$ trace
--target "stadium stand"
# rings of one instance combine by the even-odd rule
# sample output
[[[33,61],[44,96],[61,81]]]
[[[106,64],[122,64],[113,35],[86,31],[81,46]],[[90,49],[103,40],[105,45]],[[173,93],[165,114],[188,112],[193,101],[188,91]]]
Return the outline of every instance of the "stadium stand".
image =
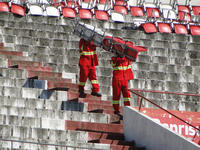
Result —
[[[105,0],[90,1],[92,0],[78,1],[69,0],[56,2],[28,3],[21,5],[11,2],[0,2],[0,133],[0,149],[5,150],[51,150],[74,149],[85,149],[120,150],[124,149],[143,150],[148,149],[148,142],[138,145],[137,139],[129,141],[124,131],[124,118],[120,115],[114,114],[111,101],[112,97],[111,79],[112,67],[109,62],[111,57],[110,47],[114,46],[125,50],[127,55],[134,54],[128,50],[134,50],[136,44],[149,49],[133,57],[137,58],[133,64],[134,80],[130,82],[130,87],[138,90],[137,92],[168,110],[173,110],[179,115],[185,111],[187,115],[181,114],[184,119],[190,119],[199,125],[199,113],[200,109],[199,94],[199,75],[200,71],[199,64],[199,43],[200,28],[198,19],[191,19],[199,16],[197,5],[187,4],[189,11],[190,19],[186,19],[186,14],[183,9],[185,5],[179,4],[180,0],[174,4],[170,4],[165,7],[164,3],[140,1],[133,6],[130,1],[120,0],[111,1]],[[97,74],[103,96],[99,98],[90,95],[90,84],[86,84],[87,98],[78,98],[78,62],[79,58],[78,47],[79,37],[75,33],[74,28],[78,20],[92,30],[97,29],[98,34],[91,36],[96,40],[99,63]],[[186,124],[174,124],[181,128],[178,132],[172,131],[176,136],[198,149],[200,142],[198,130],[194,130],[192,126],[187,126],[189,138],[182,137],[180,130]],[[166,115],[156,113],[153,109],[144,109],[155,107],[143,101],[140,106],[144,108],[143,112],[135,112],[143,117],[144,110],[149,117],[161,117]],[[133,94],[130,105],[138,107],[139,98]],[[126,8],[126,12],[115,12],[114,5]],[[112,42],[109,37],[115,37],[116,43]],[[156,10],[159,15],[153,16],[155,12],[151,10]],[[170,95],[170,92],[177,92],[177,95]],[[118,41],[130,41],[122,44]],[[107,39],[103,36],[109,32]],[[152,92],[158,89],[162,92]],[[181,18],[178,12],[183,13]],[[149,119],[151,123],[155,121]]]

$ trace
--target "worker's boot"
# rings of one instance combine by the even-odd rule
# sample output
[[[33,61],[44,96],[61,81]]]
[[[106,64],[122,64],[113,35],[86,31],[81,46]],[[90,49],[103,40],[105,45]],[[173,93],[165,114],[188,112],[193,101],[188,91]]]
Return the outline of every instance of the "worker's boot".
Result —
[[[82,90],[79,90],[79,97],[81,98],[85,98],[87,94]]]
[[[91,95],[99,97],[103,96],[101,94],[101,93],[96,92],[92,92]]]

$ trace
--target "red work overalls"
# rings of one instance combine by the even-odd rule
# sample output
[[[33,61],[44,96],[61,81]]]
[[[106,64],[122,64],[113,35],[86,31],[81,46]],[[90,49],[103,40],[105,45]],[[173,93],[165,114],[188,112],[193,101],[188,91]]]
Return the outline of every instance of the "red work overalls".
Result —
[[[128,59],[124,57],[123,58],[117,57],[112,57],[113,75],[112,83],[113,93],[113,107],[116,112],[119,112],[120,100],[121,93],[122,91],[124,102],[124,106],[130,106],[130,92],[128,89],[128,80],[130,80],[134,79],[133,74],[131,67],[131,61]]]
[[[86,83],[88,77],[90,81],[92,85],[92,88],[93,86],[92,92],[98,92],[99,90],[99,86],[96,75],[96,71],[95,66],[99,65],[98,64],[98,60],[96,52],[96,46],[92,44],[94,43],[92,41],[90,42],[83,40],[85,39],[80,39],[79,44],[80,59],[79,62],[80,70],[80,74],[79,83],[80,81],[79,87],[79,91],[84,91],[84,87]]]

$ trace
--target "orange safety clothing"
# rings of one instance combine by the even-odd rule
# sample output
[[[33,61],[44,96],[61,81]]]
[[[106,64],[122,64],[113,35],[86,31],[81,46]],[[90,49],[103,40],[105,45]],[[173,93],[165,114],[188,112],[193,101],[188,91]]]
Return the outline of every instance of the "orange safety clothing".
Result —
[[[112,57],[112,63],[111,61],[113,68],[113,77],[112,81],[113,95],[113,107],[116,112],[119,112],[120,103],[120,99],[121,93],[122,91],[124,102],[124,106],[130,106],[130,92],[128,89],[128,81],[132,79],[134,79],[133,73],[131,67],[131,61],[128,59],[124,57]]]
[[[92,42],[93,41],[89,42],[83,39],[80,39],[79,44],[80,59],[79,62],[80,70],[80,74],[79,83],[80,81],[79,87],[79,91],[84,91],[84,87],[86,83],[88,77],[91,83],[93,88],[92,87],[92,92],[98,92],[99,90],[99,86],[96,74],[96,70],[95,66],[99,65],[98,64],[98,60],[96,52],[96,46],[92,44],[94,43]]]
[[[80,56],[79,65],[90,66],[97,66],[98,64],[98,60],[96,52],[96,47],[93,43],[93,41],[89,42],[83,39],[80,39],[79,44],[79,48]]]

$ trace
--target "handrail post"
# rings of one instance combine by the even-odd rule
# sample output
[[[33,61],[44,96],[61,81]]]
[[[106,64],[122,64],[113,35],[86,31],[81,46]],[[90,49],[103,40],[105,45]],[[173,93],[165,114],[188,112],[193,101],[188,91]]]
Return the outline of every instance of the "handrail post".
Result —
[[[141,97],[139,108],[139,112],[140,111],[142,104],[142,102],[143,98]]]
[[[11,150],[13,149],[13,141],[11,139]]]

